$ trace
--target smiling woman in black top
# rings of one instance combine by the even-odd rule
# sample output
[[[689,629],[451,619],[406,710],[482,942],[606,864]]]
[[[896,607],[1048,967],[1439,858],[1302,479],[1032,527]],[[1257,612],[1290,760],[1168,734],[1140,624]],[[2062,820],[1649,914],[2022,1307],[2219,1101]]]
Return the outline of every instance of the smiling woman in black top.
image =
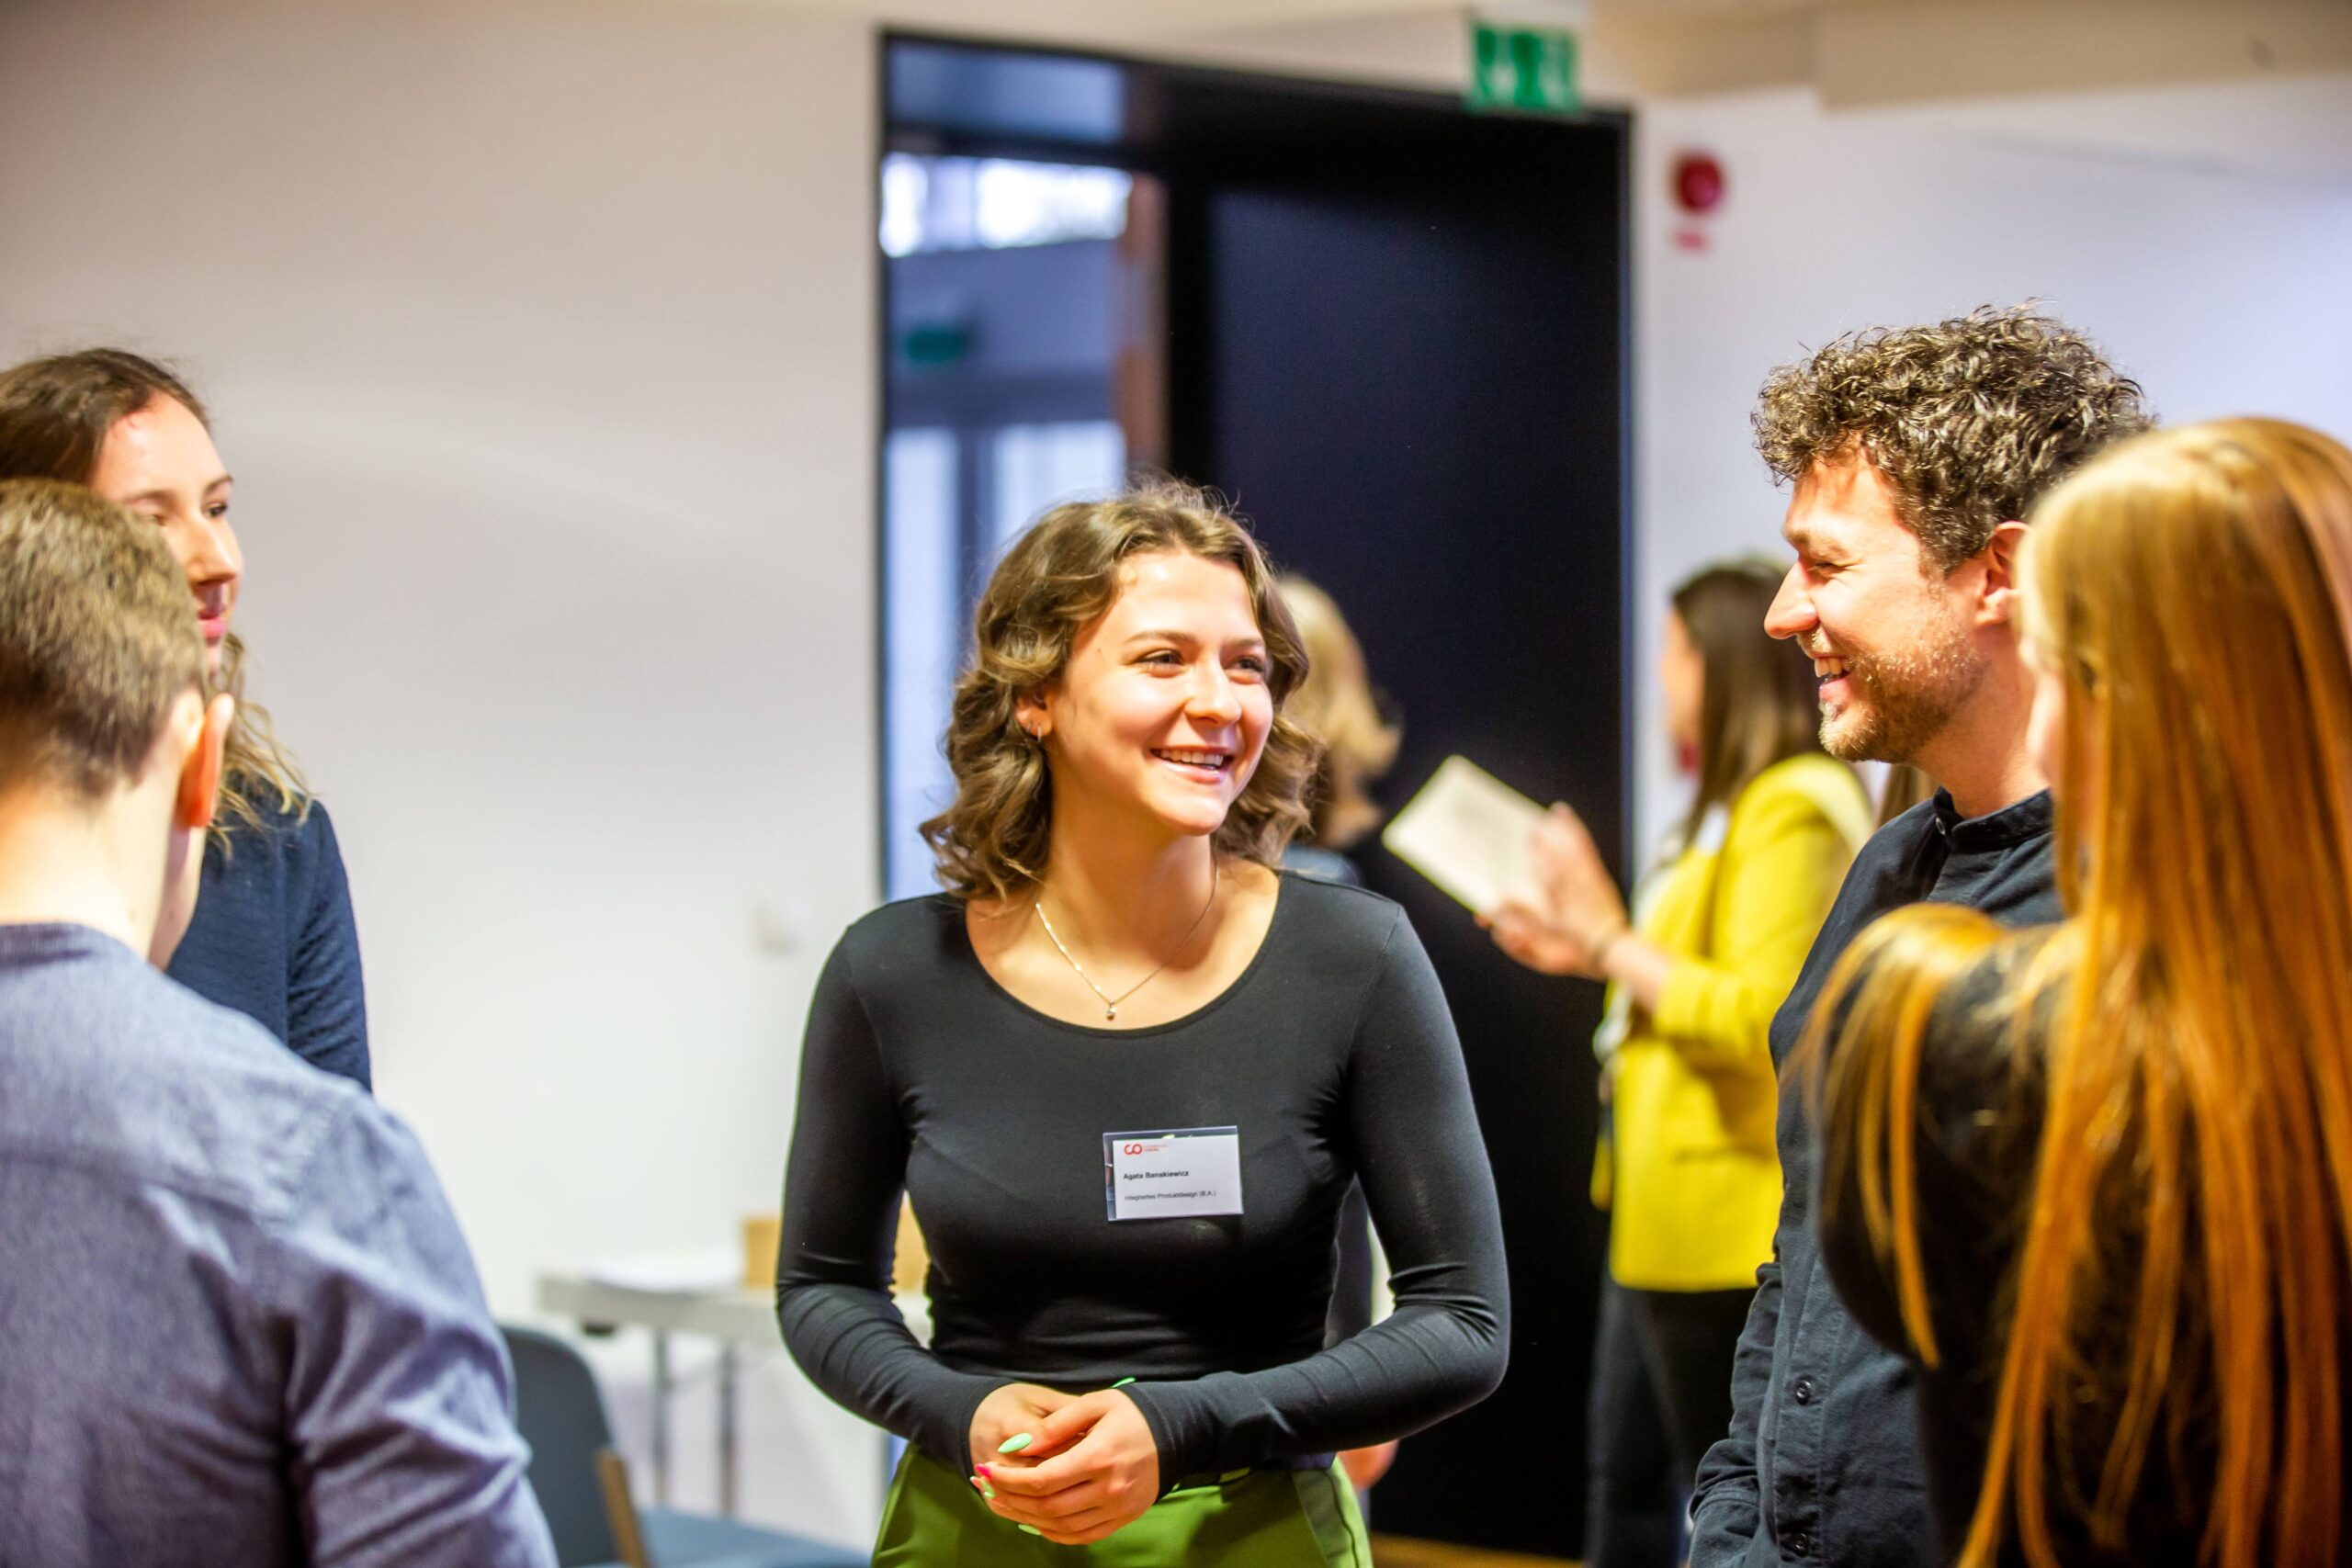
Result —
[[[1173,487],[1052,511],[1012,547],[984,595],[947,744],[959,798],[929,826],[947,894],[887,907],[852,929],[830,959],[812,1006],[789,1168],[777,1299],[786,1340],[811,1378],[848,1407],[912,1439],[883,1521],[876,1562],[1024,1562],[1053,1558],[1046,1544],[1090,1546],[1085,1560],[1227,1565],[1370,1562],[1335,1451],[1405,1435],[1477,1401],[1500,1379],[1508,1339],[1502,1250],[1491,1180],[1444,998],[1402,910],[1374,896],[1271,870],[1297,821],[1312,747],[1279,713],[1306,663],[1261,556],[1238,523],[1196,493]],[[1360,1179],[1395,1268],[1396,1314],[1356,1338],[1322,1349],[1339,1207]],[[896,1207],[903,1188],[931,1245],[932,1346],[913,1341],[887,1292]]]

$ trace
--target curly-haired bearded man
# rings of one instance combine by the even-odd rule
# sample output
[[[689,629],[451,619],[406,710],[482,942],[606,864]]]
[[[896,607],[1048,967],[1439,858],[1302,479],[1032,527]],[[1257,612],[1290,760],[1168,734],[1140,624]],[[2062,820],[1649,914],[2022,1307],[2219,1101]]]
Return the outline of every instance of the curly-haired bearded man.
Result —
[[[1825,746],[1840,758],[1915,764],[1939,784],[1935,796],[1888,823],[1861,851],[1770,1035],[1776,1062],[1787,1060],[1827,973],[1849,941],[1877,914],[1922,898],[1966,904],[2015,925],[2059,918],[2051,863],[2051,803],[2025,747],[2030,688],[2011,633],[2016,558],[2030,502],[2101,447],[2146,426],[2138,387],[2117,373],[2081,334],[2023,308],[1845,337],[1767,379],[1754,419],[1759,449],[1775,474],[1794,486],[1782,531],[1796,556],[1766,623],[1775,636],[1796,640],[1815,661]],[[1764,1267],[1735,1368],[1733,1427],[1708,1454],[1696,1479],[1691,1559],[1694,1568],[1823,1562],[1844,1568],[1894,1568],[1936,1562],[1907,1368],[1850,1321],[1822,1270],[1811,1187],[1812,1134],[1800,1093],[1783,1093],[1778,1122],[1785,1190],[1772,1261]]]

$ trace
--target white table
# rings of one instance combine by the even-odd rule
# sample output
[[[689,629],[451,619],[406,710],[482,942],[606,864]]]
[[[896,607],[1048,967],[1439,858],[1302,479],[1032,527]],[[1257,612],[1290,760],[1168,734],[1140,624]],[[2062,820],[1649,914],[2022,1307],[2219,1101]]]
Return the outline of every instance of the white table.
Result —
[[[540,1310],[590,1327],[643,1327],[652,1336],[651,1460],[654,1503],[668,1505],[671,1459],[669,1402],[673,1390],[668,1343],[672,1335],[688,1335],[717,1340],[719,1349],[718,1407],[719,1511],[729,1517],[738,1512],[738,1358],[741,1348],[773,1348],[781,1345],[773,1292],[732,1286],[710,1288],[643,1288],[609,1282],[585,1273],[543,1273],[537,1281]],[[919,1292],[897,1296],[896,1303],[919,1342],[929,1340],[928,1302]]]

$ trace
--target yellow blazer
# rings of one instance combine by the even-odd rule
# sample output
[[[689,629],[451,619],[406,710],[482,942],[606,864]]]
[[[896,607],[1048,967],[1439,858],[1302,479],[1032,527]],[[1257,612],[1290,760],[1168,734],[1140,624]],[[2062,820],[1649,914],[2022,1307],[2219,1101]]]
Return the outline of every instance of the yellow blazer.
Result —
[[[1618,1282],[1635,1289],[1687,1291],[1747,1288],[1770,1255],[1782,1190],[1775,1140],[1776,1076],[1767,1037],[1770,1021],[1794,980],[1853,856],[1871,829],[1870,803],[1851,768],[1817,752],[1786,760],[1759,773],[1734,802],[1718,849],[1701,839],[1665,869],[1637,930],[1675,957],[1655,1013],[1635,1009],[1611,1064],[1613,1136],[1604,1139],[1594,1175],[1595,1201],[1611,1211],[1610,1268]]]

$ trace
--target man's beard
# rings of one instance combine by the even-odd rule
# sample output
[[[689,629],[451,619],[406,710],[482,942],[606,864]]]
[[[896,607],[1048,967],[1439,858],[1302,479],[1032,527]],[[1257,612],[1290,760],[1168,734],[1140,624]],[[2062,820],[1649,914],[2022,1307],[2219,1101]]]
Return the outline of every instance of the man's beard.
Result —
[[[1820,727],[1821,743],[1830,754],[1847,761],[1909,762],[1941,732],[1983,682],[1988,666],[1962,628],[1949,626],[1903,650],[1845,654],[1846,678],[1863,701],[1849,704],[1835,717],[1824,710]]]

